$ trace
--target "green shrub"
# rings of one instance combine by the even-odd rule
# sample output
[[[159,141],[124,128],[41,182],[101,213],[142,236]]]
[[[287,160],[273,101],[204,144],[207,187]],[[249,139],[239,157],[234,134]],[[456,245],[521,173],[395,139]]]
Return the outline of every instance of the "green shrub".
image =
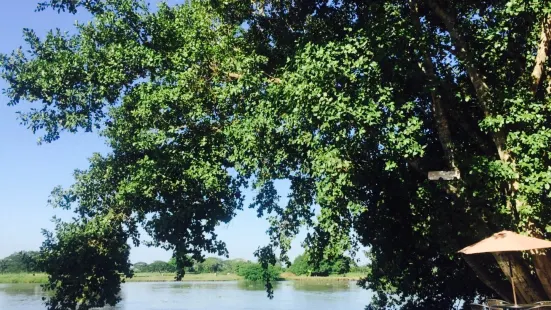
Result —
[[[240,265],[238,271],[238,275],[242,276],[245,280],[252,281],[265,281],[265,271],[260,264],[256,263],[245,263]],[[280,268],[269,265],[267,272],[268,279],[271,281],[277,281],[280,277],[281,270]]]
[[[353,262],[349,257],[343,256],[330,260],[324,259],[316,266],[310,261],[307,254],[303,254],[296,257],[289,269],[293,273],[296,275],[321,276],[327,276],[330,274],[343,274],[349,272]]]

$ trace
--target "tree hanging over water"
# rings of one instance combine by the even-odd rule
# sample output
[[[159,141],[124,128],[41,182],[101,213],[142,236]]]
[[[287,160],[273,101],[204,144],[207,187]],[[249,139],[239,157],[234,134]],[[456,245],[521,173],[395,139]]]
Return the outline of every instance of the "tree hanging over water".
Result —
[[[97,131],[105,137],[112,150],[108,155],[93,155],[88,170],[76,172],[73,187],[53,190],[52,205],[75,210],[79,219],[69,223],[58,223],[55,233],[47,233],[42,252],[54,294],[49,302],[49,308],[116,304],[121,273],[130,276],[127,240],[140,244],[139,226],[153,238],[151,244],[173,251],[179,271],[206,252],[227,255],[227,248],[214,232],[216,226],[230,221],[243,207],[242,187],[252,182],[257,192],[252,207],[271,222],[270,244],[256,252],[265,267],[280,253],[282,260],[301,224],[312,228],[305,241],[312,261],[334,258],[361,245],[370,247],[371,275],[363,284],[378,293],[372,305],[383,309],[402,304],[404,309],[445,309],[478,296],[512,297],[506,279],[508,259],[512,259],[521,302],[551,299],[551,261],[548,255],[516,256],[482,255],[462,260],[455,251],[504,228],[546,238],[550,238],[550,109],[551,77],[548,57],[551,34],[550,1],[488,0],[476,1],[436,0],[378,1],[374,0],[192,1],[172,6],[161,4],[155,10],[139,0],[48,0],[38,10],[89,11],[94,20],[78,25],[74,36],[57,30],[40,39],[31,29],[24,32],[28,48],[2,57],[2,76],[8,83],[7,95],[11,105],[31,105],[21,116],[22,122],[49,143],[59,138],[62,132]],[[292,186],[288,204],[280,205],[273,181],[287,178]],[[447,182],[427,180],[428,171],[457,171],[461,178]],[[76,270],[70,268],[81,256],[88,260]]]

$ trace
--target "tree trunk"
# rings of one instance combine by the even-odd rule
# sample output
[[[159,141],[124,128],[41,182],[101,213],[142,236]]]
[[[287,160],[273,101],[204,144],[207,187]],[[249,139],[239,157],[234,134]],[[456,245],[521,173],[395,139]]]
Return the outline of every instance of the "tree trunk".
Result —
[[[548,55],[549,44],[551,39],[551,19],[547,15],[542,22],[542,27],[540,35],[540,42],[536,56],[534,68],[532,72],[533,83],[532,86],[532,91],[534,94],[537,93],[543,74],[545,62],[546,62]]]
[[[547,296],[547,298],[551,298],[551,261],[547,251],[538,251],[538,253],[532,254],[532,258],[534,263],[536,274],[542,285],[543,289]]]
[[[429,55],[426,50],[422,51],[423,57],[423,65],[422,67],[430,82],[432,87],[431,95],[433,104],[433,111],[436,122],[436,129],[445,154],[447,161],[451,168],[458,169],[453,154],[451,134],[446,116],[445,116],[440,95],[435,91],[438,85],[437,78],[430,55]],[[487,107],[490,94],[489,89],[472,63],[471,58],[468,53],[466,45],[453,27],[453,24],[448,16],[448,24],[451,28],[450,33],[455,42],[459,42],[461,53],[466,60],[468,73],[475,88],[485,114],[488,115],[488,111]],[[541,296],[531,289],[535,284],[528,270],[521,261],[514,260],[514,272],[519,280],[519,291],[521,296],[518,300],[529,301]],[[480,280],[497,293],[498,295],[507,300],[511,300],[512,293],[512,289],[507,290],[503,284],[496,280],[475,261],[477,260],[470,257],[465,257],[467,263],[475,272]],[[410,0],[410,9],[414,26],[422,38],[422,27],[417,12],[415,0]],[[503,139],[499,134],[495,141],[501,160],[507,161],[509,157],[505,152]],[[507,271],[502,268],[510,266],[507,264],[503,265],[503,259],[500,255],[496,255],[496,259],[504,272]]]
[[[524,264],[521,257],[501,254],[494,254],[500,267],[505,274],[510,276],[508,261],[511,257],[515,282],[521,300],[529,302],[544,299],[546,295],[551,299],[551,259],[546,255],[534,255],[533,257],[538,283],[531,275],[528,269]],[[474,63],[474,59],[470,52],[467,44],[455,26],[455,18],[451,16],[434,0],[428,0],[428,4],[441,20],[449,33],[452,41],[456,48],[458,58],[466,68],[467,73],[475,90],[481,109],[486,117],[491,116],[489,109],[491,102],[491,94],[490,89]],[[542,28],[540,36],[540,42],[532,75],[533,80],[532,89],[535,95],[540,85],[551,39],[551,19],[547,15],[542,22]],[[509,151],[505,147],[507,136],[503,129],[493,134],[493,140],[497,148],[500,160],[514,164]],[[516,180],[512,185],[510,195],[514,196],[518,188]],[[522,201],[516,200],[516,207],[523,205]],[[551,85],[548,90],[551,93]]]
[[[509,261],[511,264],[513,272],[513,277],[516,290],[517,300],[518,303],[529,303],[544,300],[546,299],[546,295],[541,286],[531,274],[528,268],[525,264],[520,254],[521,253],[494,253],[494,256],[500,267],[506,276],[510,279],[511,275]]]
[[[533,71],[531,76],[533,80],[532,89],[534,96],[536,96],[542,79],[545,65],[549,51],[549,45],[551,41],[551,19],[548,15],[543,18],[542,27],[540,34],[540,43],[537,52]],[[537,277],[540,281],[545,292],[548,298],[551,298],[551,258],[547,255],[546,251],[536,251],[532,256]],[[536,237],[540,237],[543,235],[537,231],[530,232]],[[547,90],[549,93],[549,88]]]

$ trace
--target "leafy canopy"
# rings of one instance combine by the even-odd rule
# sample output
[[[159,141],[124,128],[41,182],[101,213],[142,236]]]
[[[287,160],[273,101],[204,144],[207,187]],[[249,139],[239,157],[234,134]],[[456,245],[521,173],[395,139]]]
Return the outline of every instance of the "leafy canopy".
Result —
[[[88,170],[76,172],[73,187],[53,190],[52,205],[75,210],[78,216],[73,223],[59,223],[55,235],[47,232],[43,248],[53,293],[49,307],[73,307],[77,302],[89,307],[116,303],[121,274],[130,275],[126,239],[140,244],[139,226],[153,238],[150,244],[172,250],[180,277],[192,258],[200,261],[204,252],[227,255],[225,244],[213,233],[216,225],[228,222],[243,205],[242,187],[251,184],[257,191],[252,207],[271,222],[270,243],[256,252],[265,271],[279,253],[284,262],[292,239],[303,224],[312,227],[304,243],[313,262],[336,258],[361,246],[370,246],[371,274],[362,284],[378,293],[372,305],[385,309],[402,304],[403,309],[446,309],[479,296],[511,297],[501,289],[507,283],[492,257],[481,256],[470,262],[474,272],[455,254],[457,250],[503,228],[548,237],[551,176],[549,148],[551,136],[549,93],[543,82],[547,79],[546,35],[551,8],[549,2],[505,0],[463,1],[420,0],[402,1],[319,0],[281,1],[192,1],[172,6],[161,4],[154,10],[139,0],[49,0],[38,8],[65,11],[88,10],[94,19],[78,26],[75,36],[54,30],[41,39],[31,29],[23,32],[29,49],[2,56],[2,76],[9,83],[6,92],[12,106],[33,102],[30,112],[21,114],[21,121],[48,142],[58,139],[62,131],[99,130],[113,150],[108,155],[93,155]],[[514,257],[515,270],[527,280],[519,290],[521,300],[551,297],[551,286],[541,272],[550,271],[550,260],[545,256],[531,260]],[[462,178],[447,183],[427,181],[427,172],[437,170],[457,170]],[[292,185],[287,205],[281,205],[273,181],[287,178]],[[75,270],[67,267],[84,255],[90,261]],[[539,266],[533,274],[525,266]]]

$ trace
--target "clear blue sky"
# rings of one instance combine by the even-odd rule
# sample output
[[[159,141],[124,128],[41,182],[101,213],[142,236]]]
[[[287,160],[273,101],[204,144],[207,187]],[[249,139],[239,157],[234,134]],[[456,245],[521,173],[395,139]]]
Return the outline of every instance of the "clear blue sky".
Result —
[[[51,229],[53,226],[50,220],[56,214],[66,218],[71,215],[47,206],[46,202],[51,191],[56,185],[69,186],[72,182],[72,173],[75,168],[87,168],[87,159],[94,152],[106,153],[110,151],[96,133],[65,134],[57,141],[51,144],[37,145],[37,136],[20,124],[17,119],[16,110],[29,108],[29,103],[14,107],[7,107],[7,98],[0,94],[0,259],[18,250],[37,250],[43,239],[41,233],[42,228]],[[52,11],[34,13],[38,0],[3,1],[0,13],[0,53],[8,53],[24,44],[22,37],[22,28],[33,28],[39,35],[43,35],[50,29],[58,27],[63,30],[72,30],[75,20],[83,21],[87,19],[87,15],[58,14]],[[265,233],[268,226],[264,219],[257,219],[255,211],[247,209],[239,214],[231,223],[218,228],[219,237],[226,242],[232,258],[238,257],[252,259],[255,250],[269,241]],[[149,262],[159,259],[168,260],[171,254],[161,249],[141,247],[132,249],[131,258],[133,262],[142,261]],[[278,182],[278,190],[283,198],[287,196],[288,186],[287,182]],[[299,239],[293,245],[292,257],[301,252]],[[6,85],[0,80],[0,89],[4,89]],[[168,1],[173,4],[178,1]],[[246,194],[250,199],[251,193]]]

